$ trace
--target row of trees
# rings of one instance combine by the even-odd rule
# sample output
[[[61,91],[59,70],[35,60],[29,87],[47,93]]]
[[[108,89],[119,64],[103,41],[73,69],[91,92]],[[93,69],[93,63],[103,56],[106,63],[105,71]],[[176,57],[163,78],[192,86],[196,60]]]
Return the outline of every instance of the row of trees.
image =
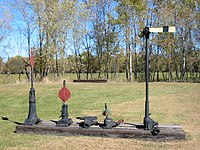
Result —
[[[84,78],[89,79],[96,78],[98,73],[98,78],[100,72],[98,64],[98,57],[91,54],[89,54],[90,60],[90,64],[88,64],[88,58],[87,60],[88,54],[85,52],[80,55],[80,59],[81,63],[79,64],[80,70],[78,74],[77,69],[77,64],[75,56],[71,55],[61,61],[62,60],[58,60],[58,72],[55,71],[55,66],[50,66],[47,76],[50,72],[55,77],[65,76],[66,73],[76,73],[78,79]],[[181,81],[181,76],[180,72],[175,72],[177,71],[170,72],[168,64],[166,58],[162,56],[153,55],[149,58],[153,61],[150,61],[150,81]],[[0,58],[0,73],[5,74],[9,77],[9,74],[19,74],[19,81],[22,74],[26,74],[28,79],[29,79],[30,66],[28,61],[27,63],[28,58],[19,56],[11,57],[5,64]],[[118,59],[118,64],[116,72],[116,58],[113,56],[111,57],[109,73],[102,71],[102,78],[111,79],[109,78],[115,79],[119,79],[119,73],[124,73],[126,69],[126,55],[122,53],[117,54]],[[145,65],[144,60],[145,62],[145,56],[144,52],[137,54],[138,63],[137,68],[137,81],[144,81],[145,79],[144,73]],[[194,71],[186,70],[186,76],[185,81],[199,82],[200,74],[198,70],[198,60],[196,64],[192,62],[192,67],[194,67]],[[36,76],[38,80],[39,72],[39,63],[37,60],[39,60],[38,56],[36,56],[36,60],[34,70],[35,78]],[[159,64],[160,70],[158,71],[156,70],[157,64],[155,63],[159,58]],[[173,65],[172,65],[172,68],[178,67]],[[64,68],[63,64],[66,64]],[[91,66],[88,69],[88,65]],[[177,63],[176,65],[181,65]]]
[[[155,81],[164,80],[172,81],[175,80],[200,80],[200,51],[199,47],[200,35],[200,26],[198,26],[200,19],[199,9],[200,3],[198,0],[171,0],[165,1],[149,0],[74,0],[15,0],[9,2],[9,8],[12,8],[19,15],[17,20],[21,19],[24,24],[17,29],[21,35],[25,36],[27,41],[26,47],[28,54],[31,47],[34,47],[36,64],[35,69],[35,73],[40,76],[41,80],[46,77],[51,71],[56,76],[69,72],[75,72],[79,80],[82,73],[86,73],[87,80],[92,73],[98,73],[98,78],[109,78],[111,72],[117,78],[119,72],[124,72],[127,81],[137,80],[144,80],[144,40],[138,37],[139,32],[146,26],[153,27],[160,27],[168,25],[176,27],[176,33],[154,33],[150,35],[150,42],[149,46],[150,54],[150,64],[151,80]],[[28,58],[23,58],[24,67],[23,71],[27,72]],[[9,68],[12,57],[4,66]]]

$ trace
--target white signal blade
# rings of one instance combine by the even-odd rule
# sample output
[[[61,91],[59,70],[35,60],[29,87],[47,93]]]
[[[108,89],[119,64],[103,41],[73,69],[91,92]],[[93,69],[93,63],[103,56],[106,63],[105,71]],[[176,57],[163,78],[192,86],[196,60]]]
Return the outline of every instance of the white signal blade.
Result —
[[[174,26],[171,27],[167,26],[162,26],[164,27],[154,28],[149,28],[149,31],[152,32],[175,32],[176,31]]]

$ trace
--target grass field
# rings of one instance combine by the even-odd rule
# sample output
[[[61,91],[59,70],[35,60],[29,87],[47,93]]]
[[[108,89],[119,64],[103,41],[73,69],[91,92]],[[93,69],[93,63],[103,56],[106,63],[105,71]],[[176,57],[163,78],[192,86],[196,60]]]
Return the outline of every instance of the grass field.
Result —
[[[16,125],[7,121],[0,120],[0,149],[11,150],[25,150],[29,149],[34,150],[42,150],[46,149],[51,150],[58,150],[75,149],[88,150],[92,149],[96,150],[109,149],[120,150],[124,149],[128,150],[137,149],[141,150],[150,149],[168,149],[166,150],[183,149],[196,150],[200,149],[200,84],[190,83],[150,83],[150,110],[152,114],[152,118],[162,124],[181,124],[186,132],[187,140],[185,141],[159,142],[144,141],[131,139],[121,139],[103,138],[82,136],[78,137],[68,137],[48,135],[41,135],[19,134],[14,133]],[[95,84],[87,84],[73,83],[69,82],[68,87],[71,92],[71,97],[68,102],[69,106],[69,116],[75,121],[75,116],[86,116],[93,115],[98,116],[98,121],[103,121],[103,117],[101,114],[104,107],[104,103],[107,102],[109,108],[112,112],[111,118],[116,119],[123,119],[127,122],[138,123],[142,123],[144,115],[145,85],[144,83],[117,83]],[[7,116],[11,119],[16,121],[23,122],[27,118],[28,112],[28,101],[29,83],[19,83],[17,84],[4,84],[0,85],[0,116]],[[63,83],[56,83],[36,83],[35,87],[36,91],[37,107],[37,115],[43,120],[59,119],[62,102],[58,98],[57,94]]]

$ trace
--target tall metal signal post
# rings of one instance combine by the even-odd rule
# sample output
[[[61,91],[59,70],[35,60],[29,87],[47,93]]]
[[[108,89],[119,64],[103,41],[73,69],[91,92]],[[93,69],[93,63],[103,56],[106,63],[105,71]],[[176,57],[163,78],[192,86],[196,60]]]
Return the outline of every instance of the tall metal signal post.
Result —
[[[139,33],[139,37],[143,38],[144,36],[145,38],[145,70],[146,87],[146,92],[145,109],[145,115],[143,123],[144,125],[144,129],[147,130],[152,130],[152,134],[158,134],[160,132],[158,128],[158,122],[157,122],[150,118],[149,103],[149,59],[148,42],[149,36],[151,32],[175,32],[175,27],[163,26],[165,27],[157,28],[152,28],[146,27]]]
[[[30,54],[30,60],[31,74],[30,72],[31,78],[31,87],[29,93],[29,111],[27,119],[25,119],[24,125],[34,125],[41,121],[40,118],[38,118],[36,111],[36,103],[35,90],[33,84],[33,76],[34,60],[34,53],[33,49],[31,49]]]

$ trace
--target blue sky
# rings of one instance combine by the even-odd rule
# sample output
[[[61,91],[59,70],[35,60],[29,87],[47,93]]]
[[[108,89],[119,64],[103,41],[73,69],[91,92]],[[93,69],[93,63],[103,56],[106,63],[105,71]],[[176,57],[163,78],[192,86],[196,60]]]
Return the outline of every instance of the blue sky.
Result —
[[[28,48],[27,39],[26,24],[22,21],[20,20],[24,17],[21,16],[21,13],[14,9],[12,9],[10,8],[8,3],[11,2],[11,3],[15,1],[13,0],[0,0],[0,6],[6,6],[4,7],[8,9],[9,9],[10,13],[13,14],[13,19],[11,23],[11,27],[12,27],[11,31],[9,31],[9,35],[8,36],[4,41],[0,43],[0,54],[3,58],[5,62],[8,58],[18,55],[23,56],[28,56]],[[31,32],[32,32],[31,37],[32,35],[31,42],[31,47],[38,47],[38,42],[36,41],[37,39],[38,33],[37,35],[36,29],[33,29],[32,27]],[[68,54],[72,54],[73,48],[70,46],[69,45],[70,49],[66,51]],[[1,7],[0,7],[0,9],[4,9]],[[23,29],[24,31],[19,31]]]
[[[0,14],[2,17],[5,10],[8,10],[11,15],[12,13],[12,19],[10,24],[10,28],[11,27],[9,31],[7,31],[6,38],[1,42],[0,43],[0,55],[4,60],[5,61],[9,58],[17,55],[24,56],[28,56],[27,50],[28,52],[27,45],[27,39],[25,34],[22,34],[22,32],[26,33],[26,30],[25,32],[22,30],[25,30],[25,25],[23,21],[21,21],[21,14],[15,10],[9,7],[9,1],[12,2],[14,1],[12,0],[0,0],[0,12],[3,14]],[[33,46],[33,42],[31,39],[31,46]]]

